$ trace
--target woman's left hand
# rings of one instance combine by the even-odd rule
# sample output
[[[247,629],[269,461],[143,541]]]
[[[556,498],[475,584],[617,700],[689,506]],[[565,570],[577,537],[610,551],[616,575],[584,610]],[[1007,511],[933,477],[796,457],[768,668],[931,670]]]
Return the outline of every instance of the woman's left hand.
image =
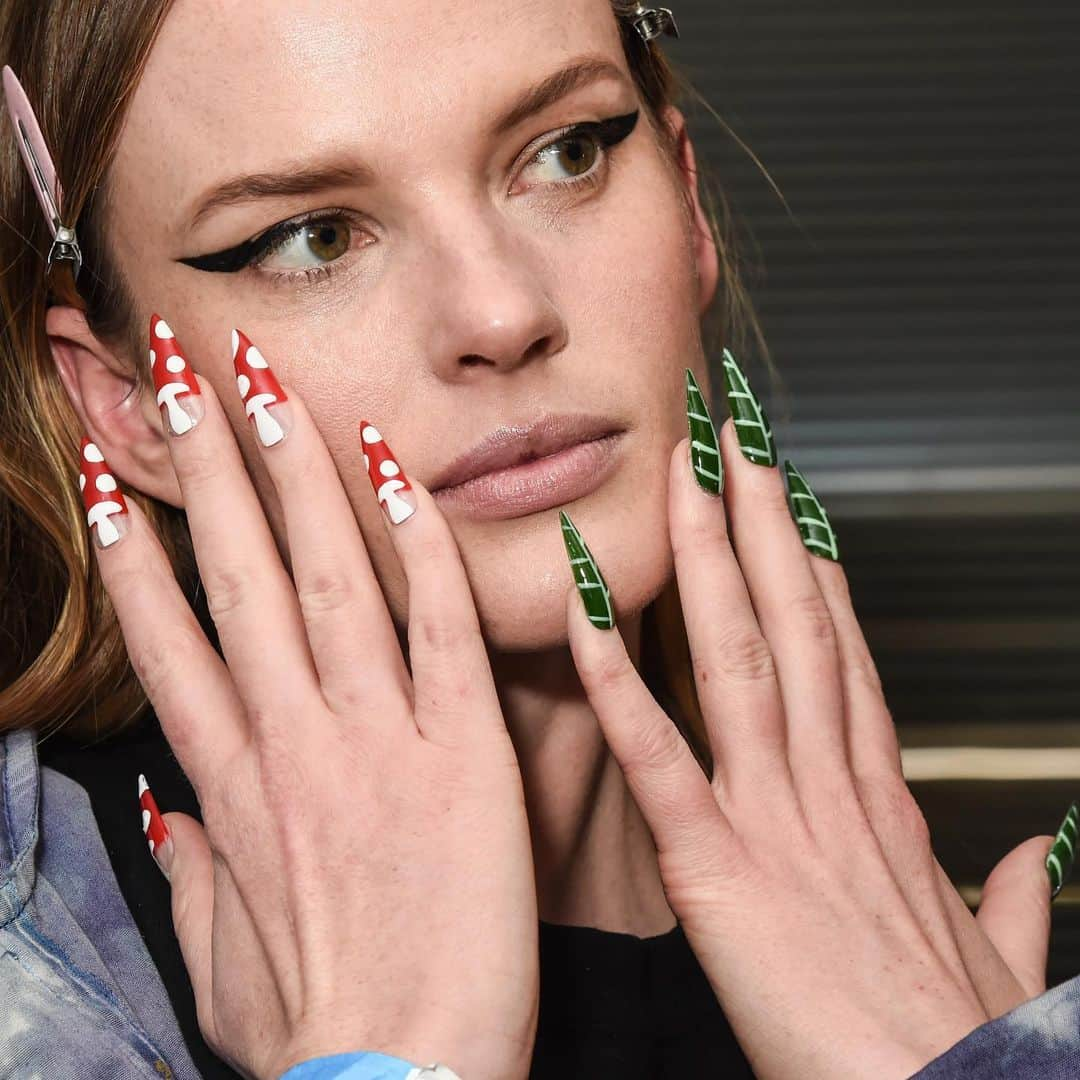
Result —
[[[695,483],[685,440],[672,455],[670,478],[670,528],[696,683],[715,764],[710,782],[676,728],[641,682],[618,634],[592,627],[577,596],[569,596],[570,638],[577,666],[604,734],[654,835],[665,894],[758,1076],[772,1078],[908,1077],[981,1024],[1044,991],[1051,891],[1044,864],[1052,837],[1027,840],[1000,863],[987,883],[978,917],[973,917],[934,857],[925,820],[905,783],[895,731],[838,562],[810,555],[790,514],[779,470],[744,459],[730,420],[719,438],[727,481],[723,498],[707,494]]]

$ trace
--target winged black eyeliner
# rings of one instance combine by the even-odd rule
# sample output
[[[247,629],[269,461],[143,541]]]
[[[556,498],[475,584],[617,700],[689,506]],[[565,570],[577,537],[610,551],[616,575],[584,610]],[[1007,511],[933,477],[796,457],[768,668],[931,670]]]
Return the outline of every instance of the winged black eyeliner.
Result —
[[[297,232],[307,224],[325,219],[326,214],[316,214],[304,219],[292,219],[275,225],[256,236],[227,249],[199,256],[179,258],[178,262],[201,271],[223,273],[239,272],[275,245],[277,241]],[[636,126],[641,110],[636,110],[631,113],[601,121],[580,123],[567,130],[553,143],[590,134],[608,149],[629,136]]]

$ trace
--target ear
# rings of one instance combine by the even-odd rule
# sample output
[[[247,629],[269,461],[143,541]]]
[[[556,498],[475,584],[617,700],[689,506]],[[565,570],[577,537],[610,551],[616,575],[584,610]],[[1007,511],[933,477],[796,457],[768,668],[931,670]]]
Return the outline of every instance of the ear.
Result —
[[[683,113],[674,106],[665,106],[663,116],[676,142],[679,171],[692,212],[693,252],[698,272],[699,290],[699,313],[703,315],[710,305],[715,295],[719,279],[719,260],[715,239],[707,217],[701,205],[695,152]]]
[[[70,306],[56,305],[46,311],[46,330],[54,363],[86,435],[98,445],[114,474],[127,486],[177,507],[184,505],[165,439],[158,407],[152,393],[141,392],[129,357],[119,355],[113,347],[102,342],[89,328],[84,312]]]

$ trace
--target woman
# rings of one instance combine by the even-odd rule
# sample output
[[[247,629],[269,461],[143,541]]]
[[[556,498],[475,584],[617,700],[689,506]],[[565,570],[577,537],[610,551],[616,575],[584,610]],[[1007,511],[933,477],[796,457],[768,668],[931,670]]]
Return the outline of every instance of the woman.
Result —
[[[717,435],[703,398],[702,317],[721,290],[725,341],[749,318],[727,250],[716,242],[699,200],[693,152],[654,33],[668,23],[596,0],[434,7],[426,3],[163,0],[15,0],[5,15],[3,50],[35,106],[64,189],[60,216],[82,245],[56,249],[13,146],[4,158],[6,336],[2,394],[5,616],[20,646],[3,699],[12,900],[4,922],[16,1013],[5,1026],[9,1069],[84,1076],[219,1073],[184,1017],[178,939],[206,1041],[239,1072],[266,1078],[331,1054],[325,1075],[403,1075],[438,1059],[463,1077],[756,1075],[905,1075],[974,1046],[970,1031],[1042,992],[1050,893],[1043,862],[1052,838],[1032,839],[998,866],[976,922],[939,870],[901,773],[894,734],[847,597],[829,522],[796,469],[786,469],[801,523],[792,522],[768,424],[733,354],[724,354],[731,421]],[[205,828],[139,794],[152,853],[170,880],[176,940],[118,815],[137,772],[168,776],[168,751],[151,719],[133,724],[147,698],[195,794]],[[113,736],[90,750],[52,739],[39,779],[29,734],[65,722],[71,735]],[[696,726],[676,645],[685,619],[703,725]],[[142,928],[185,1032],[183,1041],[123,901]],[[33,873],[31,791],[41,782],[43,844]],[[196,808],[176,779],[163,803]],[[653,697],[683,723],[703,767]],[[24,598],[62,596],[39,615]],[[56,257],[50,303],[41,261]]]

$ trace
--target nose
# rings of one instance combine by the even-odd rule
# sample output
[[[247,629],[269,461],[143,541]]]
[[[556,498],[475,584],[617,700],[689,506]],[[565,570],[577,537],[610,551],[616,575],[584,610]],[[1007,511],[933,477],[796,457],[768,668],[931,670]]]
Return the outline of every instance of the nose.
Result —
[[[516,370],[559,353],[567,344],[568,328],[548,289],[553,276],[550,265],[514,224],[490,209],[463,216],[459,211],[452,224],[444,223],[434,238],[429,231],[419,258],[423,266],[413,283],[420,292],[421,323],[427,325],[422,350],[440,378],[452,381],[471,380]]]

